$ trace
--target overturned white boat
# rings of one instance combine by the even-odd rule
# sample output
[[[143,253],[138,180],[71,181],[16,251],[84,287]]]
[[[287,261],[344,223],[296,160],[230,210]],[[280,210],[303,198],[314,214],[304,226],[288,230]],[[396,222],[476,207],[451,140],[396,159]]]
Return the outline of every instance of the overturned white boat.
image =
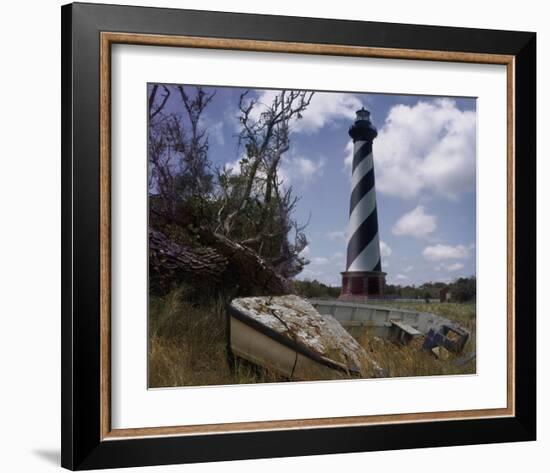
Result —
[[[251,297],[234,299],[229,306],[230,348],[234,355],[271,370],[291,379],[301,380],[328,379],[356,377],[373,377],[382,376],[383,372],[351,335],[330,315],[321,315],[309,302],[294,295],[268,297]]]

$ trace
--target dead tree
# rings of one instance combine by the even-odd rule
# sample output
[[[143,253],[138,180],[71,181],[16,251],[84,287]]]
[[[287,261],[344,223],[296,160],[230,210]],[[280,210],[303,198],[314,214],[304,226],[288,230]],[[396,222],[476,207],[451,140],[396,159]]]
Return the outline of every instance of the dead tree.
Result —
[[[207,247],[196,248],[180,245],[171,240],[162,233],[153,229],[149,229],[149,247],[150,267],[159,273],[165,270],[172,271],[180,275],[192,275],[196,277],[207,278],[211,280],[219,280],[226,268],[227,264],[227,259],[214,249]]]
[[[294,289],[289,280],[278,273],[273,266],[272,266],[259,256],[255,251],[229,239],[221,234],[205,231],[202,235],[203,241],[228,259],[228,267],[226,273],[226,280],[229,285],[234,285],[236,289],[236,294],[249,295],[281,295],[294,293]]]
[[[161,202],[166,217],[174,221],[177,205],[191,195],[198,202],[212,190],[213,176],[208,158],[208,135],[199,125],[205,109],[213,98],[215,94],[208,94],[199,86],[191,98],[183,86],[162,86],[163,93],[159,99],[159,85],[153,85],[149,97],[149,136],[148,149],[149,171],[149,192],[157,197],[157,201]],[[179,93],[181,101],[180,112],[166,112],[166,106],[173,90]]]
[[[175,87],[185,111],[185,118],[163,113],[170,93],[169,88],[159,97],[159,89],[152,89],[150,97],[150,141],[150,162],[157,194],[154,210],[161,229],[173,225],[185,229],[188,225],[177,216],[176,208],[191,209],[196,212],[196,207],[187,206],[189,201],[217,207],[217,219],[199,218],[198,243],[205,251],[199,251],[180,239],[173,240],[161,232],[150,232],[150,257],[153,270],[163,268],[177,278],[186,278],[194,273],[212,281],[222,279],[224,284],[235,288],[240,295],[284,294],[293,293],[293,288],[288,278],[299,273],[307,261],[299,255],[308,243],[302,228],[291,217],[297,201],[292,194],[292,188],[280,181],[278,172],[282,157],[288,151],[290,128],[293,121],[299,119],[311,100],[313,93],[302,91],[283,91],[276,95],[271,104],[266,106],[242,94],[239,101],[241,130],[238,143],[247,151],[240,174],[228,180],[227,176],[219,175],[219,192],[213,191],[212,182],[205,178],[208,174],[208,143],[206,131],[201,128],[201,116],[213,97],[198,87],[192,97],[181,87]],[[178,153],[179,168],[172,167],[172,153]]]
[[[283,277],[264,261],[252,250],[232,241],[221,235],[206,231],[203,235],[203,242],[207,245],[199,248],[189,247],[176,243],[160,232],[149,229],[149,265],[151,277],[159,281],[160,285],[167,285],[165,281],[193,281],[201,285],[222,285],[234,288],[235,294],[258,295],[268,294],[275,295],[288,294],[293,292],[292,286],[287,279]],[[227,280],[233,275],[241,275],[235,280]]]
[[[298,200],[293,196],[291,187],[282,183],[279,178],[279,172],[281,160],[290,147],[290,129],[294,120],[299,120],[311,101],[313,92],[291,90],[278,93],[269,105],[261,104],[255,99],[248,99],[247,93],[241,94],[239,103],[241,131],[239,135],[239,143],[244,147],[246,154],[241,163],[241,174],[238,181],[222,188],[222,203],[218,211],[218,224],[215,231],[254,250],[282,276],[287,278],[299,273],[307,262],[299,253],[308,245],[302,226],[292,219],[292,213]],[[252,229],[246,237],[239,240],[237,228],[242,226],[244,221]]]
[[[289,124],[292,120],[300,118],[310,102],[314,92],[298,91],[281,91],[273,100],[272,104],[259,114],[259,118],[254,118],[253,113],[259,105],[256,99],[247,100],[247,92],[241,94],[239,102],[240,117],[239,118],[242,130],[239,136],[239,143],[245,146],[247,163],[244,188],[240,194],[235,196],[233,208],[227,209],[230,199],[227,194],[218,214],[218,228],[224,235],[231,235],[236,218],[242,213],[249,202],[256,182],[261,179],[265,184],[263,199],[256,199],[256,203],[260,206],[262,213],[259,223],[259,227],[264,223],[268,207],[273,195],[273,189],[279,185],[277,181],[277,171],[282,156],[289,148]]]

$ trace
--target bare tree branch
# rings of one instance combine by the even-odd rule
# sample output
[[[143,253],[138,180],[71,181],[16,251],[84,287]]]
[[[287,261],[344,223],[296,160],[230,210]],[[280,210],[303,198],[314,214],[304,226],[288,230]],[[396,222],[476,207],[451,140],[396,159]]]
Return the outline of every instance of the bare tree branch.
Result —
[[[164,94],[163,94],[161,102],[153,112],[155,99],[158,89],[158,84],[155,84],[152,89],[152,91],[149,100],[149,120],[152,120],[156,116],[163,110],[170,95],[170,90],[164,84],[163,86]]]
[[[238,199],[235,207],[226,217],[223,222],[223,230],[226,235],[230,235],[237,216],[242,213],[250,198],[254,184],[258,178],[258,174],[261,164],[264,163],[266,188],[264,198],[264,208],[271,202],[273,185],[276,185],[274,178],[282,156],[289,148],[289,124],[291,120],[301,118],[301,114],[310,104],[314,92],[298,91],[281,91],[273,100],[272,104],[259,114],[259,118],[253,118],[252,113],[258,105],[256,99],[246,100],[248,92],[242,93],[239,100],[240,120],[242,130],[239,136],[239,143],[244,144],[249,164],[247,168],[246,183]],[[262,215],[260,219],[261,223],[265,220],[266,215]]]

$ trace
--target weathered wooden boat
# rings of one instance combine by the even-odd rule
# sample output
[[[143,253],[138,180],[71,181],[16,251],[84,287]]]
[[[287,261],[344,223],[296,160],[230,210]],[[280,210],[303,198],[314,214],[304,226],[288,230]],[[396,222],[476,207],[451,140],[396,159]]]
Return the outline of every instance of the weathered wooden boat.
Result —
[[[351,335],[345,330],[335,318],[329,315],[321,315],[309,302],[294,295],[269,297],[252,297],[233,299],[228,310],[230,335],[229,340],[231,350],[234,355],[266,368],[293,380],[316,380],[361,377],[375,377],[382,376],[383,372]]]
[[[320,313],[326,316],[331,315],[344,327],[350,332],[359,334],[367,327],[376,335],[386,339],[393,339],[405,344],[419,336],[425,336],[424,349],[431,349],[436,346],[441,346],[450,351],[457,353],[462,352],[470,334],[465,328],[450,320],[432,313],[387,307],[379,304],[352,303],[333,300],[310,299],[309,303]]]

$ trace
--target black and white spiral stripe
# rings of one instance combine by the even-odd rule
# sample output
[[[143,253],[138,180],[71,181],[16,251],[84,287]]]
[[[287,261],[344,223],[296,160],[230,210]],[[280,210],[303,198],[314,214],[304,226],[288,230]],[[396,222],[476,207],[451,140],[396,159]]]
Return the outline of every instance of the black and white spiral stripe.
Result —
[[[381,266],[378,229],[378,222],[376,205],[375,184],[372,149],[372,141],[354,141],[354,154],[352,168],[352,191],[350,201],[350,213],[348,231],[347,264],[347,271],[381,271]]]

